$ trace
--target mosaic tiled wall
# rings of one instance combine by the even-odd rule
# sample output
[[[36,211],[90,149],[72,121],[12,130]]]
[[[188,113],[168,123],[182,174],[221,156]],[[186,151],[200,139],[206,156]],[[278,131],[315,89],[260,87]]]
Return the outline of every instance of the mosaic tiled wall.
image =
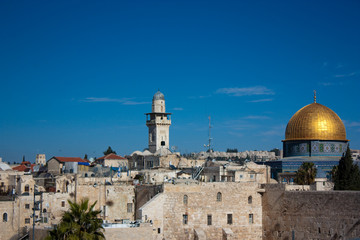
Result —
[[[347,146],[347,142],[329,141],[289,141],[284,143],[284,157],[301,156],[341,156],[346,150]]]

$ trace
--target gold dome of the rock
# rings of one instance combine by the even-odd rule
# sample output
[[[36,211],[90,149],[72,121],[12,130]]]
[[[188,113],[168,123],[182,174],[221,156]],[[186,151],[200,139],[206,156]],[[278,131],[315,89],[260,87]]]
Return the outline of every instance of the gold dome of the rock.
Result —
[[[338,115],[333,111],[327,107],[315,102],[302,108],[295,113],[290,120],[286,128],[285,137],[284,141],[299,140],[337,140],[346,141],[346,132],[345,127],[342,121]]]

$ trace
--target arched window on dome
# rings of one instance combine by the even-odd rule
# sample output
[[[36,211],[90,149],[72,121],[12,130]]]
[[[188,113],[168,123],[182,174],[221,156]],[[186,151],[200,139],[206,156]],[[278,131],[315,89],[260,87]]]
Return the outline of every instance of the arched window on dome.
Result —
[[[219,192],[218,191],[216,200],[219,202],[223,201],[222,200],[222,194],[223,193]]]
[[[7,222],[8,220],[8,215],[9,214],[5,213],[3,215],[3,222]]]
[[[252,204],[252,196],[249,196],[248,199],[248,204]]]
[[[188,203],[188,196],[186,195],[183,196],[183,201],[184,205],[187,205]]]

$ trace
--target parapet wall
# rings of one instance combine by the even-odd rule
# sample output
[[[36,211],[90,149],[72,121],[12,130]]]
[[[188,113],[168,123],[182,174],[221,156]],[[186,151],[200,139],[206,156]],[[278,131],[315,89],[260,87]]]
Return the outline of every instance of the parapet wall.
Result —
[[[265,192],[262,199],[263,211],[263,239],[289,239],[324,239],[351,239],[356,237],[360,237],[360,191],[331,191],[327,192],[315,191],[285,191],[285,187],[281,184],[274,184],[270,185],[265,185]]]

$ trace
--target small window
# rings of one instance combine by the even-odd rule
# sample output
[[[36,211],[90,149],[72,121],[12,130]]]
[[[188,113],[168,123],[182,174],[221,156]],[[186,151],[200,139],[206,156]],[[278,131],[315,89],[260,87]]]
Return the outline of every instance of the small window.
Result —
[[[44,223],[48,223],[48,218],[46,217],[44,217],[43,220]]]
[[[249,224],[253,224],[254,222],[253,214],[249,214]]]
[[[209,214],[207,216],[207,225],[212,225],[212,216],[213,215]]]
[[[29,192],[29,185],[25,185],[25,189],[24,190],[25,192]]]
[[[61,207],[65,207],[65,201],[62,201],[61,203]]]
[[[30,218],[25,218],[25,224],[30,224]]]
[[[243,177],[243,175],[240,175],[240,179],[244,178]]]
[[[213,175],[213,180],[211,181],[216,182],[216,175]]]
[[[183,216],[183,224],[186,224],[184,225],[188,224],[188,216],[189,215],[185,214]]]
[[[252,196],[249,196],[248,199],[248,204],[252,204]]]
[[[162,233],[161,232],[161,228],[158,228],[158,234]]]
[[[227,214],[227,224],[231,225],[232,223],[232,214]]]
[[[47,211],[47,209],[45,207],[43,210],[43,213],[46,213]]]
[[[161,141],[161,146],[165,146],[165,141]]]
[[[127,211],[128,213],[132,213],[132,203],[127,203]]]
[[[183,202],[186,206],[188,203],[188,196],[186,195],[185,194],[183,198]]]
[[[8,220],[8,215],[9,214],[5,213],[3,215],[3,222],[7,222]]]
[[[222,201],[222,196],[221,192],[218,192],[217,195],[217,201],[220,202]]]
[[[254,179],[254,174],[250,174],[250,179]]]
[[[30,209],[30,204],[25,204],[25,209]]]

